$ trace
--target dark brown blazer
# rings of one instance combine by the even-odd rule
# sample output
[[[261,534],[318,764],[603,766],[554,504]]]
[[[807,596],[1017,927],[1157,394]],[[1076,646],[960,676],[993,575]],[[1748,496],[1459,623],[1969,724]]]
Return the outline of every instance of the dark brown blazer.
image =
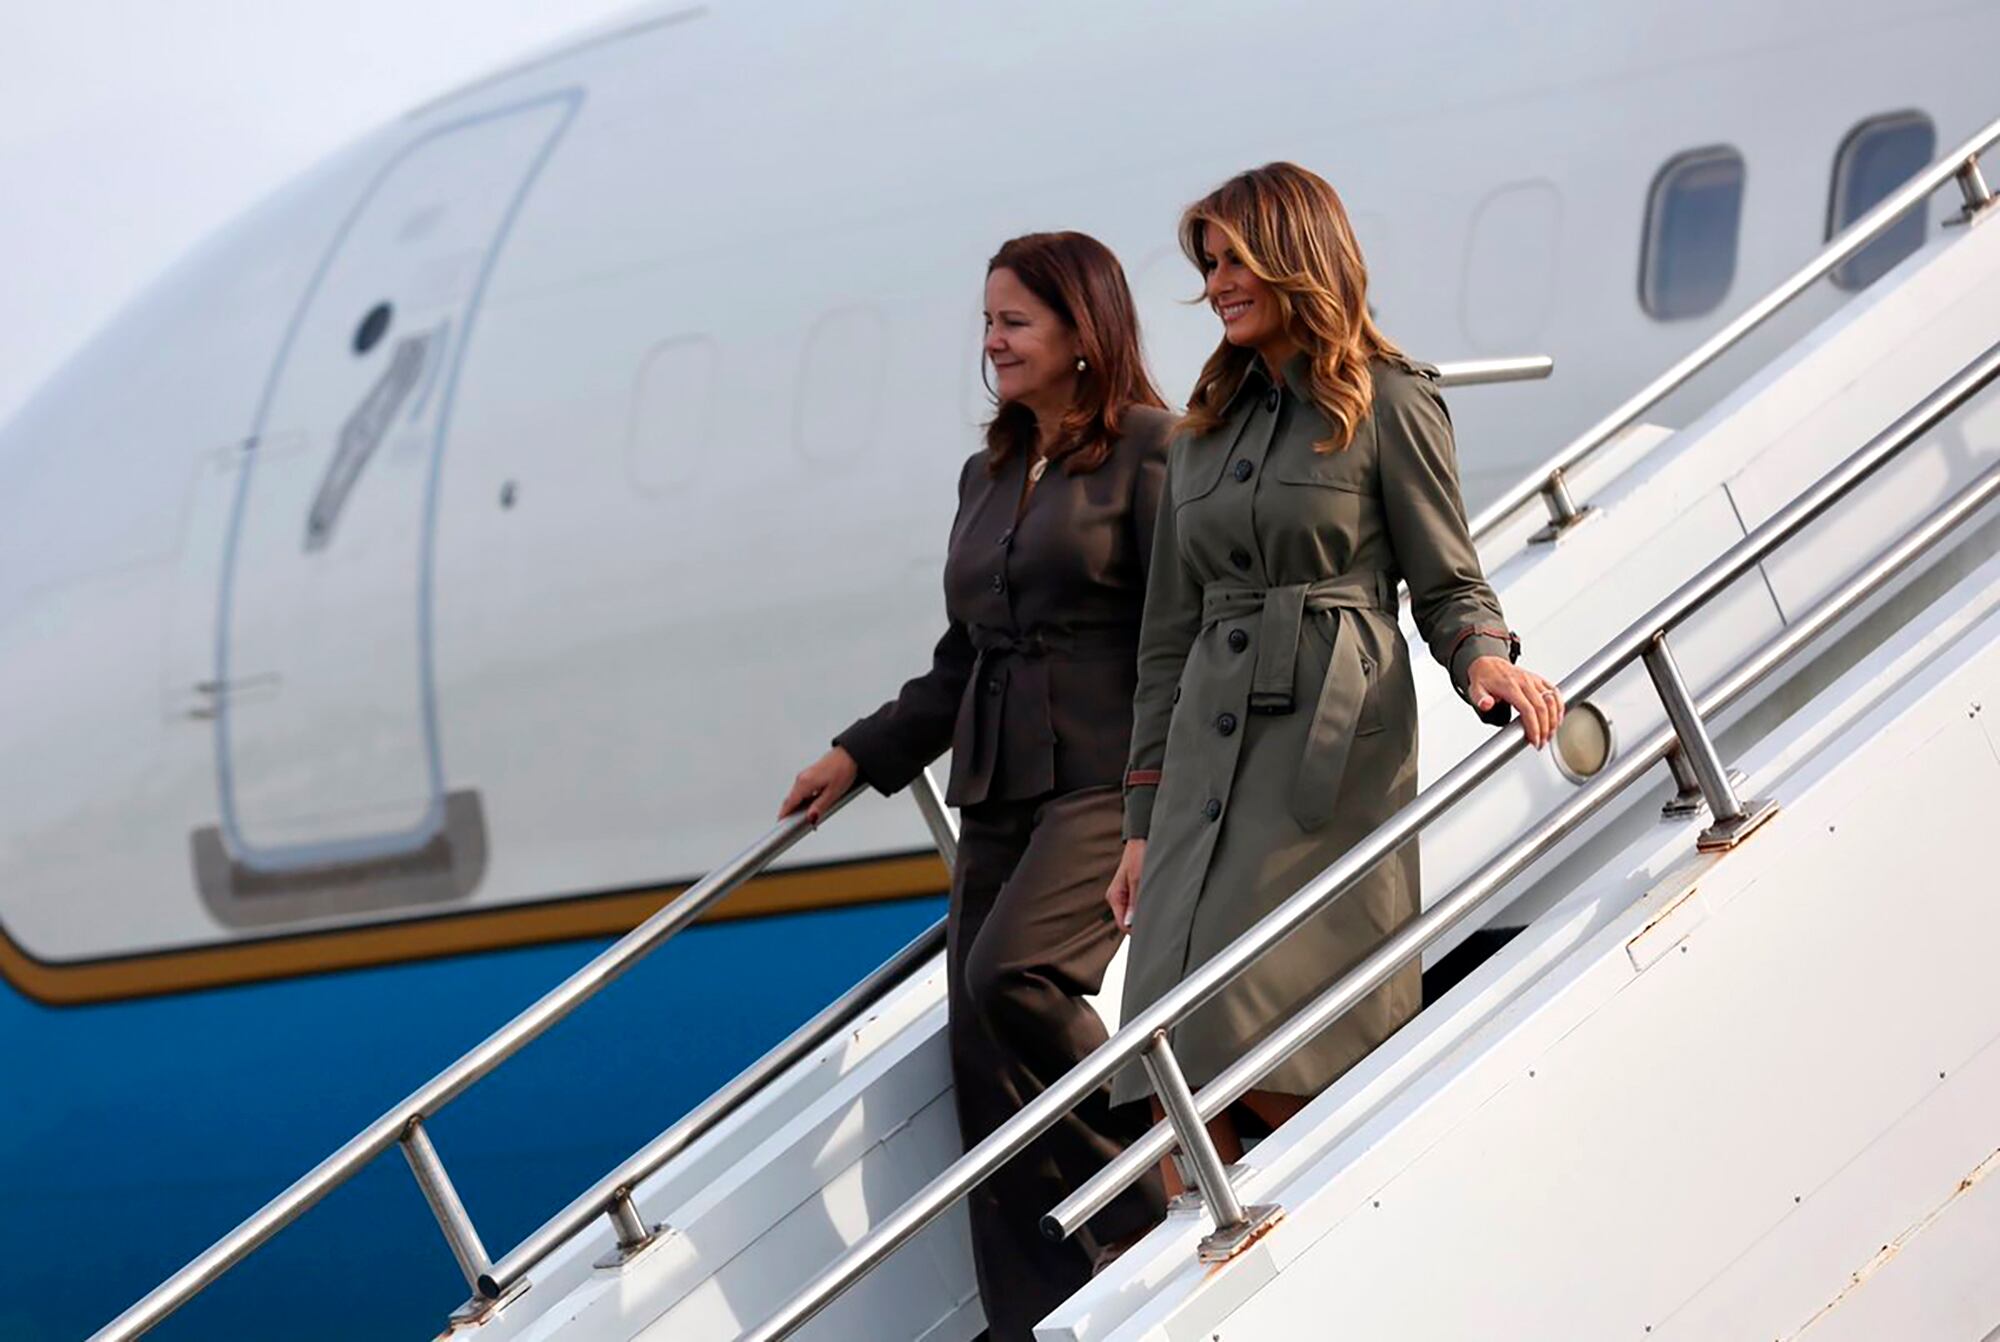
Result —
[[[856,760],[863,780],[883,792],[897,791],[948,745],[954,755],[946,800],[957,807],[1120,783],[1130,745],[1137,642],[1172,417],[1160,410],[1136,406],[1123,415],[1123,433],[1104,463],[1094,471],[1070,476],[1059,463],[1050,467],[1022,507],[1028,460],[1018,453],[993,476],[983,450],[964,464],[944,572],[948,628],[936,646],[930,671],[905,683],[897,697],[835,738]]]

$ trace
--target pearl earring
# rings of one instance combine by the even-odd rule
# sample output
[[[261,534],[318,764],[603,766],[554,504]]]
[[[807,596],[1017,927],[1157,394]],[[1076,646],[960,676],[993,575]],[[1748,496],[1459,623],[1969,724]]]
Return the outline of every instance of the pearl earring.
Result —
[[[1079,374],[1087,370],[1087,362],[1083,357],[1079,356],[1076,361],[1076,370]]]

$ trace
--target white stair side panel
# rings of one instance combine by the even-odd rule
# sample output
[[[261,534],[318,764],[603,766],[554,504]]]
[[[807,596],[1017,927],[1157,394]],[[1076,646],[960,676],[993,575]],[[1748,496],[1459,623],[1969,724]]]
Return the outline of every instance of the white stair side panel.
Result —
[[[675,1166],[640,1189],[636,1199],[646,1217],[672,1227],[656,1245],[617,1271],[589,1266],[611,1246],[608,1227],[580,1236],[531,1276],[532,1288],[479,1329],[483,1337],[631,1338],[656,1321],[671,1322],[676,1337],[729,1339],[772,1308],[959,1154],[942,1028],[941,976],[928,976],[903,992],[915,1001],[928,983],[929,1007],[808,1103],[786,1113],[783,1124],[698,1185],[675,1180]],[[963,1213],[942,1219],[901,1252],[882,1278],[909,1312],[913,1338],[962,1308],[973,1287]]]
[[[1973,704],[2000,699],[2000,621],[1990,621],[1842,741],[1775,789],[1786,808],[1756,840],[1729,856],[1695,866],[1670,918],[1637,907],[1594,943],[1571,980],[1587,1006],[1557,1031],[1529,1019],[1488,1048],[1478,1070],[1505,1069],[1484,1099],[1420,1148],[1391,1138],[1276,1188],[1247,1187],[1253,1198],[1276,1193],[1295,1211],[1248,1258],[1268,1255],[1277,1277],[1225,1317],[1194,1309],[1154,1333],[1134,1319],[1118,1336],[1253,1338],[1294,1335],[1311,1320],[1338,1319],[1344,1337],[1638,1337],[1663,1323],[1787,1218],[1817,1216],[1820,1191],[1917,1108],[1957,1097],[1936,1074],[1960,1072],[2000,1036],[2000,999],[1982,988],[2000,929],[1987,832],[2000,759]],[[1932,1180],[1913,1170],[1892,1207],[1874,1207],[1852,1230],[1886,1244],[1920,1212]],[[1831,1278],[1794,1258],[1776,1266],[1833,1296],[1853,1264],[1844,1261]],[[1969,1171],[1993,1148],[1984,1134],[1942,1162]],[[1340,1184],[1345,1210],[1309,1207]],[[1982,1114],[2000,1112],[1999,1090],[1975,1096]]]
[[[1796,1193],[1801,1205],[1653,1330],[1656,1338],[1693,1340],[1730,1336],[1789,1337],[1855,1333],[1841,1315],[1877,1316],[1883,1308],[1905,1311],[1909,1301],[1875,1303],[1875,1297],[1900,1294],[1884,1287],[1888,1269],[1899,1260],[1935,1249],[1948,1257],[1965,1242],[1962,1223],[2000,1215],[2000,1201],[1967,1214],[1958,1204],[1986,1182],[2000,1160],[2000,1130],[1982,1098],[2000,1095],[2000,1042],[1990,1042],[1967,1065],[1938,1071],[1936,1087],[1823,1185]],[[1947,1270],[1932,1277],[1925,1304],[1935,1326],[1950,1316],[1952,1327],[1922,1326],[1920,1317],[1874,1332],[1875,1337],[1978,1337],[2000,1319],[2000,1283],[1986,1270],[1968,1278]],[[1994,1245],[1990,1233],[1974,1233],[1970,1242]]]
[[[1955,1182],[1925,1219],[1875,1255],[1799,1333],[1784,1338],[1788,1342],[1873,1342],[1898,1336],[1995,1340],[2000,1337],[2000,1282],[1990,1268],[2000,1251],[2000,1184],[1989,1161],[1975,1180]]]
[[[1380,1214],[1372,1205],[1386,1181],[1471,1124],[1549,1050],[1624,991],[1635,973],[1634,952],[1647,964],[1677,948],[1690,922],[1708,915],[1704,895],[1718,860],[1692,854],[1693,825],[1665,825],[1606,862],[1597,880],[1551,911],[1246,1157],[1237,1184],[1246,1201],[1277,1200],[1288,1209],[1286,1223],[1222,1272],[1194,1265],[1193,1245],[1206,1227],[1195,1218],[1171,1224],[1139,1245],[1048,1319],[1037,1336],[1071,1342],[1109,1338],[1208,1337],[1245,1295],[1243,1284],[1286,1266],[1307,1276],[1327,1275],[1342,1259],[1318,1256],[1316,1241],[1353,1217]],[[1811,785],[1821,805],[1861,806],[1876,781],[1868,767],[1837,768],[1854,741],[1870,739],[1903,710],[1903,702],[1965,659],[1965,649],[2000,628],[2000,560],[1991,560],[1936,602],[1930,612],[1836,682],[1743,761],[1752,793]],[[1775,850],[1761,837],[1728,859],[1741,876],[1755,855]],[[1494,1140],[1485,1155],[1502,1166],[1518,1158],[1503,1140]],[[1465,1187],[1477,1198],[1493,1182],[1483,1177]],[[1456,1207],[1435,1213],[1446,1222],[1462,1214]],[[1594,1336],[1558,1330],[1537,1336]],[[1440,1262],[1426,1246],[1417,1257]],[[1497,1330],[1466,1335],[1512,1336]]]
[[[1578,482],[1605,511],[1556,547],[1531,547],[1496,567],[1495,580],[1539,670],[1558,673],[1744,533],[1737,505],[1722,485],[1764,449],[1758,435],[1783,436],[1812,407],[1836,404],[1871,374],[1868,332],[1854,325],[1890,301],[1891,282],[1884,281],[1731,399],[1745,417],[1713,413],[1662,447],[1660,430],[1635,430],[1607,450]],[[577,1283],[588,1281],[583,1294],[624,1295],[625,1306],[602,1336],[630,1336],[645,1319],[678,1317],[680,1305],[656,1307],[670,1292],[639,1293],[633,1283],[650,1272],[674,1278],[691,1297],[701,1272],[756,1276],[736,1265],[780,1244],[785,1232],[772,1222],[768,1239],[738,1243],[761,1213],[731,1218],[715,1206],[738,1188],[777,1188],[752,1176],[760,1159],[789,1169],[799,1153],[785,1141],[769,1147],[740,1140],[699,1168],[678,1161],[640,1200],[647,1215],[681,1225],[690,1205],[717,1219],[698,1259],[684,1257],[671,1275],[642,1261],[629,1268],[614,1293],[588,1271],[589,1261],[609,1245],[608,1231],[585,1237],[537,1274],[535,1289],[501,1315],[548,1312]],[[1440,892],[1498,841],[1566,795],[1569,787],[1544,756],[1517,761],[1508,778],[1426,839],[1426,887]],[[1680,636],[1675,647],[1697,685],[1778,627],[1778,608],[1753,574]],[[1432,759],[1440,738],[1453,758],[1484,738],[1486,731],[1435,676],[1420,683],[1420,695],[1441,690],[1425,707],[1425,758]],[[1659,719],[1644,673],[1634,668],[1599,696],[1629,741]],[[1788,468],[1816,476],[1873,432],[1859,416],[1837,417],[1846,436],[1812,435],[1814,450]],[[838,1077],[839,1102],[868,1112],[866,1131],[878,1133],[898,1121],[859,1078]],[[1508,999],[1546,965],[1517,965],[1513,980],[1488,983],[1483,1020],[1506,1017]],[[1392,1096],[1434,1053],[1384,1060],[1375,1074],[1375,1094]],[[1605,917],[1602,909],[1568,920],[1568,936],[1584,939]],[[1955,248],[1930,248],[1905,269],[1911,273],[1945,263]],[[942,1055],[940,1019],[910,1028]],[[839,1182],[831,1164],[809,1162],[800,1179]],[[1934,357],[1919,349],[1899,378],[1916,378]],[[853,1336],[919,1336],[922,1311],[902,1319],[918,1333],[864,1331]],[[1983,257],[1956,263],[1965,271],[2000,265]],[[921,1171],[927,1179],[956,1151],[945,1151]],[[940,1340],[960,1326],[947,1320],[934,1326]],[[950,1252],[962,1254],[962,1220]],[[1890,397],[1885,376],[1871,395]],[[1550,957],[1568,948],[1552,942],[1543,948]],[[1497,537],[1503,554],[1518,543]],[[1432,674],[1419,652],[1419,676]],[[1955,366],[1929,370],[1940,378]]]

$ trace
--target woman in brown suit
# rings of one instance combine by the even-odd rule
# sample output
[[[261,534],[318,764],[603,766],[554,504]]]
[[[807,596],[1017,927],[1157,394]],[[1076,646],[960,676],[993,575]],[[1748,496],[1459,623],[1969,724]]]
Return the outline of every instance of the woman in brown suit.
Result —
[[[1366,270],[1338,195],[1310,171],[1282,162],[1239,175],[1186,211],[1180,227],[1183,249],[1206,277],[1205,295],[1223,323],[1223,341],[1201,373],[1171,454],[1142,629],[1132,757],[1126,780],[1125,853],[1106,897],[1134,938],[1123,1006],[1128,1016],[1151,1004],[1415,797],[1417,768],[1416,706],[1409,657],[1396,617],[1398,583],[1407,581],[1417,628],[1471,706],[1503,724],[1511,706],[1539,748],[1563,716],[1553,685],[1513,663],[1517,648],[1467,532],[1448,415],[1425,366],[1410,361],[1376,326],[1367,306]],[[1413,842],[1391,856],[1181,1024],[1172,1042],[1191,1083],[1202,1085],[1345,973],[1419,909],[1418,852]],[[1282,1122],[1417,1012],[1421,970],[1413,964],[1264,1079],[1244,1104],[1265,1125]],[[1145,1078],[1130,1068],[1113,1088],[1118,1104],[1145,1096]],[[1242,1153],[1232,1115],[1214,1133],[1225,1160]]]
[[[1121,935],[1101,895],[1121,856],[1121,779],[1128,754],[1139,626],[1170,420],[1144,368],[1134,306],[1119,262],[1101,243],[1075,232],[1014,238],[988,263],[985,348],[999,402],[982,450],[965,463],[943,576],[948,624],[927,672],[836,738],[833,750],[799,774],[780,814],[807,808],[815,820],[859,779],[886,793],[900,789],[948,745],[953,753],[947,800],[961,809],[962,827],[950,898],[948,933],[949,1036],[960,1125],[967,1145],[980,1140],[1105,1039],[1104,1025],[1083,998],[1096,992]],[[1027,1342],[1037,1321],[1085,1282],[1097,1252],[1148,1227],[1162,1211],[1158,1185],[1142,1186],[1098,1216],[1077,1244],[1053,1244],[1037,1232],[1039,1217],[1137,1135],[1100,1092],[974,1192],[970,1206],[975,1261],[992,1337]]]

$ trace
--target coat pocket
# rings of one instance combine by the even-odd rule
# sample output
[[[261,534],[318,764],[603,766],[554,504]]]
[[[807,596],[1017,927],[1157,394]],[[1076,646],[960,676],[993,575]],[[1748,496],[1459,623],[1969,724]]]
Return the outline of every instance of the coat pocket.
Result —
[[[1372,462],[1354,446],[1322,454],[1307,447],[1296,455],[1291,454],[1271,467],[1272,477],[1281,483],[1333,489],[1358,494],[1372,493],[1374,488]]]

